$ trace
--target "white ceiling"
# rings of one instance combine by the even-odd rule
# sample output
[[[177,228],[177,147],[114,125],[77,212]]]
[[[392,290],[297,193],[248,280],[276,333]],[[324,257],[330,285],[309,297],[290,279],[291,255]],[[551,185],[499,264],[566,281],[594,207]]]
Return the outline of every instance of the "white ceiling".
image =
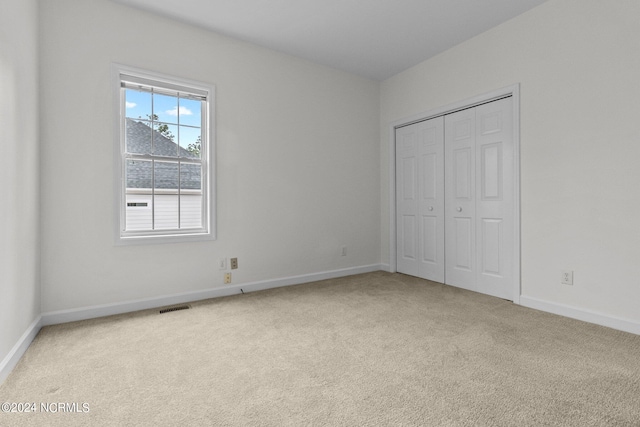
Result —
[[[158,13],[232,37],[377,80],[383,80],[477,35],[542,3],[547,0],[156,0],[113,0],[120,3]]]

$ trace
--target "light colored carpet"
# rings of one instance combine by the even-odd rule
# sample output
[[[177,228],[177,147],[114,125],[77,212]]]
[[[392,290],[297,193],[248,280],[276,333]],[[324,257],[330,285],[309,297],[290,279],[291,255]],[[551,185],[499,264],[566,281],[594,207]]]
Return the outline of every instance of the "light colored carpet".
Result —
[[[0,413],[1,426],[214,426],[640,426],[640,336],[617,331],[520,307],[502,300],[398,274],[374,273],[192,303],[193,309],[162,314],[152,310],[43,328],[12,374],[0,388],[0,402],[71,403],[89,404],[89,413]]]

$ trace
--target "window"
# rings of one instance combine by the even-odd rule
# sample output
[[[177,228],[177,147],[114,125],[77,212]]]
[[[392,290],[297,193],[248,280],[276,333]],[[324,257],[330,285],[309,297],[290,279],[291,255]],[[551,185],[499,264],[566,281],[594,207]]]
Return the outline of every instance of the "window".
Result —
[[[213,101],[213,88],[204,84],[191,82],[116,65],[118,96],[119,137],[118,146],[118,230],[117,239],[119,243],[143,243],[214,238],[211,188],[213,188],[212,160],[213,142],[210,119]]]

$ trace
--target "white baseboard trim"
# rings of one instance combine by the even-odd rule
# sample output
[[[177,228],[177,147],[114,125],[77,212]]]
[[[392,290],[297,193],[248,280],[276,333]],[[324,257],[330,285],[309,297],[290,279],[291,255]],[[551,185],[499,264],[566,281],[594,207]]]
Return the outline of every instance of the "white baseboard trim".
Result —
[[[41,316],[38,316],[27,329],[16,343],[12,349],[0,363],[0,384],[3,383],[17,364],[39,332],[42,326],[42,321]]]
[[[563,304],[547,301],[532,297],[524,296],[520,296],[520,305],[527,307],[571,318],[635,334],[640,335],[640,322],[621,318],[589,310]]]
[[[381,264],[374,264],[362,266],[282,278],[273,279],[203,290],[121,302],[73,309],[42,313],[42,326],[52,325],[113,315],[189,302],[250,292],[323,280],[382,270]]]

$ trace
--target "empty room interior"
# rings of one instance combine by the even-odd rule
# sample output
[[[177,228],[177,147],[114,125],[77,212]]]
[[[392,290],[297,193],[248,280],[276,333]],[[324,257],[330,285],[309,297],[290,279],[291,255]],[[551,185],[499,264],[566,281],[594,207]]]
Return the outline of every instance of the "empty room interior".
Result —
[[[0,0],[0,124],[2,128],[0,243],[0,425],[640,425],[640,226],[636,222],[640,208],[640,79],[640,2],[636,0],[464,0],[319,2],[92,0]]]

